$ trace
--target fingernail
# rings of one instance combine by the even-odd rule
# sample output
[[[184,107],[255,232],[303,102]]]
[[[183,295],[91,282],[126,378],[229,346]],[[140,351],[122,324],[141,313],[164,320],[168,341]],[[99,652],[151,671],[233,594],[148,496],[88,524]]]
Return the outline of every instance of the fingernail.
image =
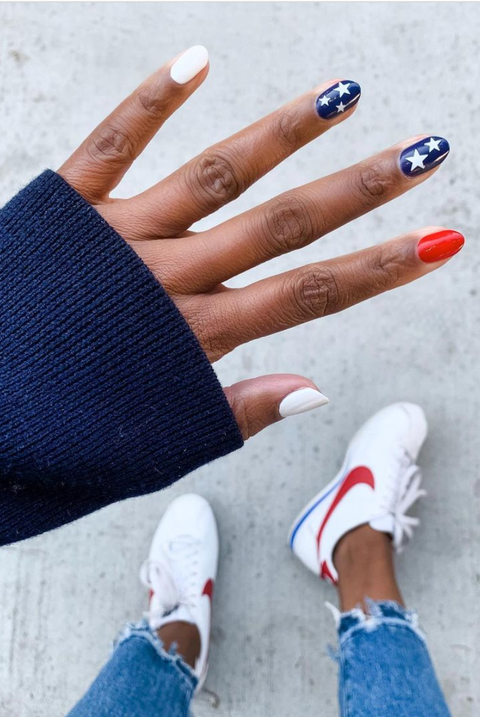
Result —
[[[174,63],[170,70],[171,78],[177,83],[182,85],[187,83],[193,79],[200,71],[204,69],[208,62],[208,52],[206,48],[200,45],[197,45],[190,48],[182,54],[180,58]]]
[[[400,168],[404,175],[409,176],[415,176],[431,170],[443,162],[451,149],[447,140],[441,137],[433,136],[421,140],[402,151],[400,158]]]
[[[309,387],[298,389],[287,395],[281,402],[279,406],[279,413],[283,418],[309,411],[329,403],[329,399],[319,391]]]
[[[458,253],[464,245],[465,239],[460,233],[452,230],[442,230],[423,237],[418,243],[417,248],[419,258],[426,263],[431,263],[440,261],[451,257]]]
[[[316,110],[318,115],[324,119],[331,119],[346,111],[356,104],[360,98],[361,93],[361,89],[358,83],[350,80],[342,80],[325,91],[316,100]]]

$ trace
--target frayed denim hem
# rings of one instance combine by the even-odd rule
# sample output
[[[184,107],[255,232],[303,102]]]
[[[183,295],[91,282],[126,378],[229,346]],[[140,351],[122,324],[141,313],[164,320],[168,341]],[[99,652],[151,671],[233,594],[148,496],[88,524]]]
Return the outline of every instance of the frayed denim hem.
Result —
[[[342,613],[331,604],[325,603],[333,615],[338,633],[340,648],[356,632],[362,630],[369,632],[377,629],[381,626],[396,626],[411,630],[425,644],[426,636],[419,626],[418,614],[414,611],[408,610],[395,601],[375,601],[366,596],[365,601],[367,608],[367,613],[359,606],[349,611]],[[338,663],[340,653],[329,645],[327,649],[329,656]]]
[[[414,611],[408,610],[395,601],[374,601],[366,596],[365,603],[369,611],[366,613],[359,607],[341,615],[338,627],[339,638],[341,643],[350,636],[352,632],[361,629],[371,631],[382,625],[386,624],[407,627],[417,634],[425,642],[425,636],[418,626],[418,614]]]
[[[177,647],[174,642],[167,653],[164,647],[163,642],[156,632],[151,630],[146,619],[142,619],[139,623],[129,622],[125,626],[115,639],[112,645],[112,653],[124,642],[134,637],[146,640],[153,648],[161,659],[171,663],[176,667],[181,677],[194,692],[198,682],[198,678],[191,667],[187,664],[177,652]]]

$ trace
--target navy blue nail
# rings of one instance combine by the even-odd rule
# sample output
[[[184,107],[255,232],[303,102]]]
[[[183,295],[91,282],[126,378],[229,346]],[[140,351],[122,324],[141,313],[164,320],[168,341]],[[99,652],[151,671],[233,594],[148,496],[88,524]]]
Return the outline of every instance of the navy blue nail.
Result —
[[[431,136],[419,141],[402,151],[400,158],[400,167],[403,173],[407,176],[414,176],[419,175],[431,170],[443,162],[451,149],[447,140],[441,137],[435,136]]]
[[[360,98],[361,93],[361,89],[357,82],[349,80],[342,80],[321,94],[316,100],[316,110],[319,116],[324,119],[331,119],[346,111],[356,104]]]

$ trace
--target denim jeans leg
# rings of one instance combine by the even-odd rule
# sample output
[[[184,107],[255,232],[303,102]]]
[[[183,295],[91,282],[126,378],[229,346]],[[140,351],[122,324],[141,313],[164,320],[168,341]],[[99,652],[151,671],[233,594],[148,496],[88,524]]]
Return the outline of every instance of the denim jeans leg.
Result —
[[[424,636],[418,628],[416,614],[391,601],[379,602],[368,600],[368,615],[358,608],[340,615],[338,627],[339,639],[339,696],[341,717],[451,717],[443,695],[426,645]]]
[[[192,670],[178,655],[165,651],[158,636],[150,630],[146,621],[135,624],[128,624],[117,640],[111,658],[103,668],[85,695],[69,713],[69,717],[188,717],[191,700],[198,680]]]

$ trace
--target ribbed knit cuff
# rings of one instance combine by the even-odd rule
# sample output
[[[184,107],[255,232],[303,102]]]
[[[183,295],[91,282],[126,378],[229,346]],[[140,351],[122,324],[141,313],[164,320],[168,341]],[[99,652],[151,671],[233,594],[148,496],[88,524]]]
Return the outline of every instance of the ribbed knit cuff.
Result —
[[[223,391],[197,339],[163,288],[128,244],[59,175],[47,170],[16,196],[0,212],[0,544],[22,539],[73,520],[112,502],[161,489],[198,467],[239,447],[244,443]]]

